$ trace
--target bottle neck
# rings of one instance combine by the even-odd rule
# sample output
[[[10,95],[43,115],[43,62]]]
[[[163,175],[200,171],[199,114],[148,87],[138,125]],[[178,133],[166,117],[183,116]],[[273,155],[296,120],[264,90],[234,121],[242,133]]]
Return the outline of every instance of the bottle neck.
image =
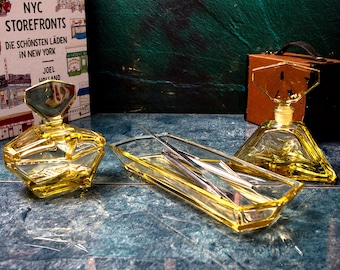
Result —
[[[279,124],[283,125],[287,125],[291,123],[293,120],[293,118],[294,108],[288,105],[277,105],[279,106],[275,107],[274,112],[275,121]]]
[[[59,114],[58,116],[52,117],[48,119],[45,119],[44,121],[44,125],[47,127],[53,127],[53,128],[57,126],[59,126],[63,124],[63,119]]]

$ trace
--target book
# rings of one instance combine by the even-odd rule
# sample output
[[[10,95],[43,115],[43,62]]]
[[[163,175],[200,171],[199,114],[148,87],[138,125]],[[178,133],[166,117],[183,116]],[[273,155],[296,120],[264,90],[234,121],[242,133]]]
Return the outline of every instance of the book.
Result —
[[[16,136],[32,125],[39,123],[40,118],[33,114],[24,101],[24,93],[25,89],[42,81],[51,79],[60,80],[74,84],[77,92],[77,99],[68,111],[65,121],[71,121],[91,115],[90,104],[86,27],[85,6],[84,0],[23,1],[7,0],[0,0],[0,140]]]

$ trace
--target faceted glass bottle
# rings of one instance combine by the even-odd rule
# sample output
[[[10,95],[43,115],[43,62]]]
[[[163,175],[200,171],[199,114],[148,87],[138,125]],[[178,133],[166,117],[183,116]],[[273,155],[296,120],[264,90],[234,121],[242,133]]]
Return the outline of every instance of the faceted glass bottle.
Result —
[[[327,183],[334,184],[336,180],[336,176],[335,172],[303,122],[292,120],[294,109],[289,105],[293,102],[296,102],[319,84],[319,71],[314,69],[286,62],[277,64],[253,69],[252,78],[253,82],[273,101],[277,102],[278,106],[274,110],[275,120],[270,120],[263,123],[252,135],[236,153],[235,156],[249,162],[295,180]]]
[[[66,193],[90,187],[95,173],[105,153],[105,139],[100,133],[72,126],[62,122],[65,113],[75,100],[76,96],[74,85],[62,81],[52,80],[47,80],[25,90],[25,101],[28,106],[44,120],[44,124],[31,127],[4,146],[3,155],[5,165],[10,171],[23,181],[36,197],[43,198]]]

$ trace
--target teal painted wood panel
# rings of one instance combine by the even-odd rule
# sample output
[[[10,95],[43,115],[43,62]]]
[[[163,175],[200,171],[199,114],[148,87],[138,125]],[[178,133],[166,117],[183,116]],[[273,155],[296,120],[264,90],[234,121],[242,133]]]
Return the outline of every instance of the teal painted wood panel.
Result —
[[[93,112],[181,112],[204,113],[244,113],[246,106],[246,90],[247,54],[268,51],[275,51],[287,42],[301,40],[310,43],[325,57],[340,58],[340,6],[336,0],[325,1],[241,0],[237,1],[219,0],[212,1],[204,0],[87,0],[87,15],[89,55],[89,70]]]

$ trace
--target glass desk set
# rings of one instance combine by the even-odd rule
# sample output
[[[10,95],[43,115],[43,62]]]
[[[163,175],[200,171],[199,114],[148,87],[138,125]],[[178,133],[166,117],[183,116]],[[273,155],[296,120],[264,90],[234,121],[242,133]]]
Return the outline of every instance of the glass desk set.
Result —
[[[300,180],[333,183],[336,177],[334,172],[303,124],[290,122],[290,103],[309,91],[291,90],[292,83],[289,87],[289,95],[279,99],[281,87],[274,96],[281,102],[276,111],[288,112],[286,117],[279,113],[277,119],[266,124],[270,132],[260,127],[261,135],[269,134],[270,140],[264,137],[260,147],[254,146],[254,139],[250,138],[251,145],[247,143],[233,156],[175,135],[167,134],[157,135],[145,128],[140,128],[148,135],[140,136],[108,145],[125,169],[190,203],[207,214],[238,232],[249,231],[269,226],[279,218],[282,210],[303,188],[303,184]],[[74,85],[61,81],[47,80],[25,90],[25,103],[43,119],[44,123],[30,128],[5,145],[3,155],[6,168],[23,181],[36,197],[44,198],[63,194],[77,190],[85,190],[90,187],[95,173],[105,153],[106,140],[101,134],[90,130],[74,127],[63,122],[65,114],[74,101],[76,95]],[[313,75],[313,82],[317,84],[318,74],[286,63],[254,71],[254,82],[259,82],[259,87],[267,89],[267,85],[263,86],[264,78],[262,72],[272,69],[281,73],[280,82],[289,76],[291,68],[303,71],[303,75],[306,79],[306,72]],[[265,166],[261,163],[247,157],[255,155],[251,151],[259,148],[263,151],[259,154],[254,153],[271,166]],[[288,154],[292,154],[289,160],[275,164],[270,158]],[[266,157],[263,153],[270,153]]]

